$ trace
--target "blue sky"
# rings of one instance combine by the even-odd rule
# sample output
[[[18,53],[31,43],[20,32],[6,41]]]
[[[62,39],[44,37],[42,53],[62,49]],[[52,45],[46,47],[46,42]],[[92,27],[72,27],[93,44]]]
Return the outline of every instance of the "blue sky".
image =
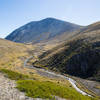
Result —
[[[31,21],[40,20],[48,17],[52,17],[64,20],[70,22],[75,23],[81,25],[87,25],[100,20],[100,0],[0,0],[0,38],[3,38],[17,28]]]

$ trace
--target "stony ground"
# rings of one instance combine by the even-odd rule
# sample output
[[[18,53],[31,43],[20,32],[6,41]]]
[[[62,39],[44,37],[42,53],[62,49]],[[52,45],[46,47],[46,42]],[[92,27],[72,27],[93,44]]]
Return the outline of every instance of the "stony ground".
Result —
[[[25,95],[25,94],[19,91],[15,88],[16,86],[15,81],[9,79],[5,77],[3,77],[5,76],[0,73],[0,100],[36,100],[31,98],[30,98],[26,96]]]
[[[87,89],[91,91],[95,94],[99,96],[100,96],[100,88],[97,88],[95,87],[98,86],[100,87],[100,82],[97,82],[83,79],[79,79],[79,82],[83,84]]]

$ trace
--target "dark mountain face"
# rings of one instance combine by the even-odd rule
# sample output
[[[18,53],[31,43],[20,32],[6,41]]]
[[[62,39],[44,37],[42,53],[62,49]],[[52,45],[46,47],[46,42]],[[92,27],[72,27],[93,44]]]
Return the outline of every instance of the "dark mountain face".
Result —
[[[35,63],[35,65],[39,65],[45,67],[47,67],[53,70],[59,71],[65,73],[76,76],[83,78],[86,78],[94,80],[100,82],[100,22],[93,24],[88,26],[83,29],[85,30],[81,30],[77,35],[70,39],[70,41],[67,41],[63,44],[59,45],[59,46],[48,51],[43,53],[44,54],[40,55],[40,59],[39,61]]]
[[[51,39],[64,33],[65,31],[67,35],[69,33],[77,30],[81,28],[79,27],[81,26],[77,25],[67,22],[63,21],[52,18],[47,18],[45,19],[44,19],[40,21],[34,21],[27,24],[19,28],[14,31],[9,35],[6,37],[6,39],[17,42],[25,43],[30,42],[38,42],[46,40]]]

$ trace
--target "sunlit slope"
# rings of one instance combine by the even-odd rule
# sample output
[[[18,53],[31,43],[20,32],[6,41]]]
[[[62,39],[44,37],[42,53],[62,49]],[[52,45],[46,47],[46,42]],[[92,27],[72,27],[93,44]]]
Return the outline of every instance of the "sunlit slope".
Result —
[[[28,52],[30,47],[23,44],[20,44],[9,41],[8,40],[0,39],[0,67],[12,67],[21,66],[22,60],[23,58],[28,56],[30,54]]]

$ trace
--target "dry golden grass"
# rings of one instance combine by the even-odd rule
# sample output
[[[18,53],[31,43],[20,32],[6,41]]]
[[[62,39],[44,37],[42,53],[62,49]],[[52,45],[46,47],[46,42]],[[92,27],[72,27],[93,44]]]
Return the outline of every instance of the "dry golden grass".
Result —
[[[100,89],[100,85],[96,85],[98,86],[95,86],[95,88]]]
[[[29,55],[28,51],[31,47],[32,46],[17,43],[12,42],[7,40],[1,39],[0,40],[0,67],[7,68],[8,68],[12,69],[22,65],[23,63],[24,58],[28,57]]]

